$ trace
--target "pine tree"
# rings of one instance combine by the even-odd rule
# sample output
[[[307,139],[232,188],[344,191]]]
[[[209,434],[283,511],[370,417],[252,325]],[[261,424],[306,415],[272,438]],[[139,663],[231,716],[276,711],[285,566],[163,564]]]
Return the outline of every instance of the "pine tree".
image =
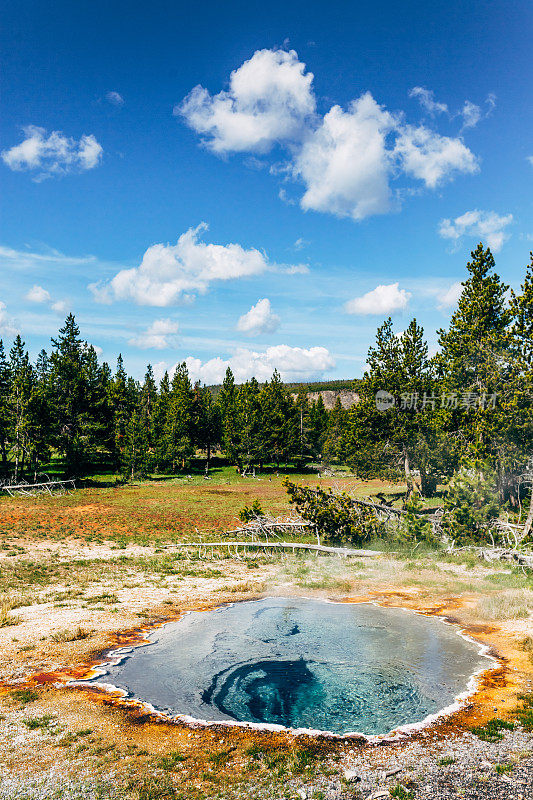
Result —
[[[167,460],[174,472],[177,468],[184,470],[194,452],[193,441],[193,394],[186,364],[184,362],[177,365],[171,384],[168,415],[165,434],[165,439],[167,447]]]
[[[407,513],[401,522],[403,523],[399,529],[399,540],[415,542],[426,541],[435,543],[435,539],[430,522],[421,514],[422,506],[420,496],[417,492],[413,492],[404,504],[404,509]]]
[[[209,472],[212,452],[215,446],[220,445],[221,435],[221,429],[220,410],[213,398],[211,391],[206,387],[202,387],[199,382],[194,386],[193,419],[193,439],[195,444],[206,452],[206,474]]]
[[[128,379],[124,367],[122,355],[118,355],[116,371],[113,380],[108,383],[108,400],[112,416],[112,456],[115,468],[118,468],[123,461],[123,453],[125,445],[125,439],[126,427],[133,411],[131,401],[128,390]]]
[[[346,428],[347,418],[347,412],[342,405],[340,395],[336,398],[335,404],[329,415],[328,422],[328,426],[323,451],[324,460],[328,462],[334,459],[341,461],[345,459],[344,444],[344,436]]]
[[[222,422],[222,443],[226,457],[231,463],[236,465],[240,469],[242,466],[242,441],[237,406],[237,392],[233,374],[231,368],[227,367],[225,377],[217,400],[220,410],[220,414]]]
[[[261,466],[264,460],[263,437],[263,423],[260,399],[260,388],[257,379],[253,378],[238,389],[236,400],[237,416],[240,435],[239,439],[242,453],[242,459],[245,467]]]
[[[294,406],[283,385],[279,373],[275,370],[271,380],[263,388],[260,394],[263,424],[263,435],[265,458],[279,466],[282,461],[287,461],[298,452],[298,426]]]
[[[152,367],[149,363],[145,376],[143,385],[140,394],[140,401],[141,413],[145,418],[149,444],[152,449],[154,442],[154,419],[157,403],[157,390]]]
[[[447,331],[438,330],[440,350],[437,362],[447,387],[465,391],[470,389],[489,390],[496,384],[497,388],[499,374],[498,360],[509,344],[509,327],[511,320],[511,313],[506,304],[506,294],[509,288],[494,271],[495,263],[491,250],[480,244],[471,254],[472,260],[467,263],[468,279],[462,283],[463,290]]]
[[[154,411],[153,424],[154,464],[156,471],[164,471],[168,465],[168,446],[166,438],[170,404],[170,378],[166,370],[160,382],[159,390]]]
[[[533,531],[533,481],[530,476],[533,469],[533,405],[531,401],[533,394],[533,253],[530,253],[530,261],[520,293],[511,292],[511,311],[513,315],[511,351],[511,373],[502,392],[498,429],[499,447],[500,455],[504,452],[508,478],[508,494],[511,505],[516,507],[521,496],[528,487],[530,491],[529,507],[523,532],[525,538]]]
[[[328,413],[325,407],[321,393],[318,398],[311,406],[309,410],[308,421],[308,437],[310,449],[310,453],[313,457],[317,457],[321,455],[327,435],[328,425]]]
[[[105,444],[107,436],[106,416],[107,412],[107,378],[106,374],[99,365],[97,352],[93,346],[84,342],[82,356],[83,375],[85,384],[87,411],[87,424],[90,429],[88,436],[90,443],[87,451],[91,453]]]
[[[400,381],[402,390],[398,399],[400,413],[397,418],[396,439],[402,443],[402,454],[404,461],[404,470],[408,487],[412,489],[414,485],[411,473],[411,464],[415,464],[420,474],[420,489],[423,495],[434,494],[437,482],[436,474],[443,465],[443,457],[442,440],[439,433],[441,423],[439,401],[435,393],[435,384],[433,376],[433,365],[428,355],[428,346],[424,338],[424,331],[414,318],[400,338]]]
[[[525,279],[521,286],[521,293],[517,294],[511,289],[511,312],[513,316],[512,333],[516,356],[524,364],[524,373],[528,367],[533,369],[533,252],[530,252],[530,262],[526,270]]]
[[[22,339],[17,334],[10,352],[9,372],[10,376],[10,392],[8,402],[8,408],[11,448],[14,461],[14,482],[17,483],[24,473],[27,462],[31,460],[32,424],[33,420],[32,407],[32,402],[35,380],[35,375]]]
[[[107,362],[103,362],[99,371],[99,378],[102,401],[100,416],[101,430],[100,436],[105,457],[111,457],[112,462],[115,463],[115,458],[114,453],[115,449],[114,442],[114,414],[111,401],[112,397],[112,383],[113,381],[112,370]]]
[[[400,338],[394,334],[391,317],[377,331],[375,346],[370,348],[367,360],[369,367],[360,385],[361,399],[348,413],[343,445],[348,461],[362,477],[399,476],[403,472],[409,494],[414,489],[413,467],[419,468],[428,487],[429,483],[428,469],[433,455],[427,448],[427,437],[434,424],[432,365],[428,357],[428,349],[421,328],[414,319]],[[393,398],[393,404],[388,410],[380,410],[377,406],[380,391]]]
[[[126,424],[125,431],[124,445],[121,456],[122,460],[122,474],[126,480],[143,479],[149,474],[151,458],[150,460],[147,418],[143,413],[135,409],[130,418]]]
[[[8,464],[8,450],[10,419],[9,409],[10,387],[10,371],[8,362],[5,355],[3,342],[0,338],[0,449],[2,461],[2,467],[4,474],[7,472]]]
[[[50,447],[51,437],[52,410],[54,401],[53,387],[51,383],[49,360],[45,350],[41,350],[38,357],[35,370],[33,372],[31,382],[31,395],[29,405],[28,450],[28,463],[33,472],[33,480],[37,483],[37,475],[41,464],[50,461],[51,451]]]
[[[469,276],[463,283],[463,290],[447,331],[438,331],[441,350],[436,359],[441,393],[456,399],[444,416],[443,427],[447,432],[453,460],[458,467],[465,458],[480,461],[490,460],[498,475],[498,484],[502,497],[507,493],[509,482],[506,448],[499,435],[502,419],[502,404],[505,388],[509,383],[512,371],[509,358],[512,346],[512,335],[511,331],[512,313],[506,301],[508,287],[495,272],[495,262],[490,250],[481,244],[471,253],[471,260],[467,265]],[[494,398],[498,402],[484,402],[484,398]]]
[[[295,399],[295,408],[297,420],[298,446],[298,451],[299,461],[303,462],[306,457],[312,454],[312,448],[310,432],[310,406],[308,396],[307,387],[303,385],[299,387],[297,395]]]
[[[392,450],[390,441],[392,437],[395,408],[378,413],[376,406],[376,396],[378,391],[387,392],[395,398],[400,393],[400,382],[397,374],[400,360],[400,343],[394,333],[390,317],[377,329],[375,346],[369,348],[367,359],[368,367],[360,384],[360,401],[348,411],[343,444],[347,462],[356,472],[359,477],[365,478],[390,476],[399,477],[400,456],[396,449]]]
[[[94,377],[94,349],[88,347],[80,338],[80,331],[73,315],[69,314],[56,339],[52,339],[53,350],[50,358],[51,372],[50,377],[54,393],[53,418],[53,439],[58,450],[64,454],[67,474],[80,475],[97,446],[101,429],[91,383]]]
[[[465,462],[454,474],[448,485],[444,504],[445,512],[443,520],[443,526],[450,539],[459,544],[467,544],[481,540],[489,541],[491,524],[499,515],[498,494],[496,487],[496,476],[480,462]]]
[[[38,381],[43,382],[47,380],[49,376],[50,372],[50,362],[47,353],[45,349],[41,349],[38,356],[35,369],[37,378]]]

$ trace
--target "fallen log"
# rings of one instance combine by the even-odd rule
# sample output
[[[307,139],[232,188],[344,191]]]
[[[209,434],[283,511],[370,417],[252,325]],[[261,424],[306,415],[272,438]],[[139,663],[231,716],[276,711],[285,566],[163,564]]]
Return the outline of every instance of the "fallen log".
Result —
[[[346,557],[376,557],[384,554],[380,551],[345,548],[338,548],[315,544],[310,544],[286,542],[271,542],[249,541],[237,541],[199,542],[179,543],[164,546],[164,549],[199,547],[242,547],[275,548],[283,548],[295,550],[307,550],[331,554],[335,554]]]
[[[53,490],[66,491],[75,489],[75,479],[63,479],[65,480],[52,481],[30,484],[23,483],[14,485],[10,484],[5,484],[0,487],[0,491],[6,491],[11,497],[15,494],[20,494],[28,496],[45,493],[52,494]]]
[[[529,569],[533,569],[533,552],[527,552],[498,547],[485,547],[472,545],[468,545],[461,547],[456,547],[452,546],[447,548],[446,552],[452,554],[467,551],[474,553],[481,557],[482,559],[491,563],[495,561],[503,561],[516,564],[525,567]]]
[[[496,548],[475,548],[480,554],[484,560],[491,562],[496,560],[510,562],[533,569],[533,554],[528,554],[512,550],[507,550]]]

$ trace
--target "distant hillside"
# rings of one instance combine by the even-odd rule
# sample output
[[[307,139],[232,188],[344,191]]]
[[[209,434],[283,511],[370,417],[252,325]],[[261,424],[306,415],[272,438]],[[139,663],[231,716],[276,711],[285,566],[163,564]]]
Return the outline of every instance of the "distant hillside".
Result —
[[[337,398],[340,394],[341,399],[341,403],[344,408],[349,408],[357,402],[358,398],[358,390],[360,382],[358,379],[338,379],[334,380],[328,380],[305,382],[289,382],[284,384],[287,389],[295,399],[300,390],[306,391],[307,396],[310,401],[316,401],[321,394],[326,409],[331,410],[334,406]],[[207,387],[216,399],[220,391],[222,385],[212,385]]]
[[[302,388],[306,389],[309,392],[336,391],[344,390],[357,391],[360,383],[359,379],[338,379],[334,380],[327,380],[312,382],[307,382],[285,383],[285,386],[292,392],[297,393]]]
[[[358,402],[359,396],[357,392],[352,389],[336,389],[334,390],[325,389],[306,393],[308,401],[315,402],[321,397],[325,407],[328,411],[333,409],[336,403],[338,397],[340,397],[341,406],[346,409],[350,408]],[[293,399],[297,399],[298,394],[293,392],[292,395]]]

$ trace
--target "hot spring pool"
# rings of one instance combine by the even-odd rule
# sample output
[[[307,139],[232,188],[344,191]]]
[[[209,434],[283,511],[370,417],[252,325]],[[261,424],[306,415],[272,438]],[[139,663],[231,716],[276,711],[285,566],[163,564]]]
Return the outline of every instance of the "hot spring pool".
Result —
[[[339,604],[310,599],[270,598],[231,605],[207,612],[193,612],[149,634],[150,644],[117,654],[117,661],[95,680],[109,683],[171,715],[185,715],[205,721],[237,721],[345,733],[383,734],[404,725],[418,722],[452,704],[467,688],[473,674],[491,666],[493,661],[479,652],[479,646],[458,635],[457,627],[401,609],[382,608],[369,604]]]

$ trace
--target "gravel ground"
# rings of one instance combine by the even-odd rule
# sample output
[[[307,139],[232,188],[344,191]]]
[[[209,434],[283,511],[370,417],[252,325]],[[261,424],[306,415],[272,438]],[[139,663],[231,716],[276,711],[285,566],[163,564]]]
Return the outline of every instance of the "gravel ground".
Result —
[[[412,792],[413,797],[443,800],[447,798],[515,798],[521,800],[533,797],[533,735],[518,729],[507,734],[500,742],[492,744],[483,741],[473,734],[466,733],[447,742],[439,742],[429,746],[423,741],[392,749],[377,755],[376,761],[370,769],[368,753],[355,754],[345,762],[346,775],[355,777],[349,782],[349,789],[331,784],[325,787],[325,797],[329,800],[377,797],[379,792],[384,792],[384,797],[390,796],[390,790],[400,785]],[[496,765],[509,765],[509,771],[504,774],[498,774]],[[305,793],[308,798],[313,797],[313,789]],[[442,766],[442,760],[453,761]],[[398,770],[394,775],[389,774]]]
[[[112,785],[103,783],[97,785],[91,779],[81,780],[66,779],[57,775],[51,774],[38,779],[16,779],[8,777],[0,780],[0,800],[102,800],[117,797],[116,793]]]
[[[441,800],[464,798],[468,800],[529,800],[533,795],[533,735],[519,728],[505,734],[502,740],[496,743],[487,743],[470,733],[460,734],[446,741],[428,739],[393,745],[368,747],[353,750],[327,765],[324,775],[316,774],[312,780],[304,781],[300,778],[288,778],[280,783],[278,779],[271,784],[257,783],[251,774],[248,784],[233,787],[227,795],[218,787],[204,797],[239,797],[257,800],[275,800],[285,798],[307,800],[376,800],[395,797],[400,799]],[[74,769],[74,777],[57,764],[36,775],[12,776],[4,770],[0,782],[0,800],[99,800],[132,797],[126,790],[116,765],[110,765],[97,779],[81,761],[70,765],[69,773]],[[149,794],[149,799],[170,798],[170,794]],[[177,798],[187,797],[178,790]],[[16,726],[10,726],[10,732],[14,735]]]

